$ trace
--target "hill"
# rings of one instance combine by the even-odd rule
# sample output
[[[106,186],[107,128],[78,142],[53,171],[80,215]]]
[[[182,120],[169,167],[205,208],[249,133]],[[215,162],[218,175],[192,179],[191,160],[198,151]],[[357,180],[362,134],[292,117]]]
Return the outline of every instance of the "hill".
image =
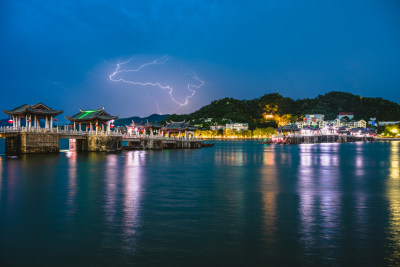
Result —
[[[301,99],[295,100],[281,95],[277,93],[267,94],[261,97],[250,100],[239,100],[232,98],[225,98],[213,101],[209,104],[190,114],[180,115],[173,114],[167,117],[164,121],[171,121],[189,120],[196,124],[206,126],[203,119],[213,118],[212,123],[225,123],[231,121],[236,122],[249,123],[250,128],[261,127],[275,126],[273,122],[264,120],[264,115],[270,112],[281,115],[286,114],[290,114],[291,121],[297,121],[306,114],[325,114],[325,120],[333,120],[339,112],[353,112],[356,119],[363,119],[367,121],[372,117],[376,117],[378,121],[391,121],[400,119],[400,105],[394,102],[380,98],[362,97],[351,93],[334,91],[312,98]]]

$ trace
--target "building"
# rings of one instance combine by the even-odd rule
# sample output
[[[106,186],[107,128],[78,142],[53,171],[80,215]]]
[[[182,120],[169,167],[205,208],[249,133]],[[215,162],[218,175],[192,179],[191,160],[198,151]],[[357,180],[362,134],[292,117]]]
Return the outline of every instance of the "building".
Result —
[[[277,132],[283,134],[291,134],[291,135],[300,133],[301,130],[302,129],[296,126],[298,125],[294,124],[288,124],[283,126],[282,126],[277,129]]]
[[[399,121],[379,121],[377,124],[380,126],[391,125],[395,125],[400,123]]]
[[[64,111],[60,110],[54,110],[42,103],[39,103],[35,105],[31,105],[25,104],[12,110],[3,110],[4,113],[10,116],[10,122],[12,122],[12,127],[15,128],[21,127],[21,121],[25,118],[25,126],[30,129],[31,128],[40,128],[40,120],[44,119],[45,123],[45,129],[49,129],[53,128],[53,119]]]
[[[249,123],[228,123],[230,124],[226,124],[226,129],[236,130],[239,131],[243,130],[247,130],[249,129],[248,124]]]
[[[106,130],[108,133],[113,125],[110,124],[115,120],[119,118],[119,116],[113,116],[106,112],[103,108],[95,110],[80,110],[80,112],[72,116],[65,118],[69,120],[73,123],[73,129],[76,130],[78,125],[78,130],[82,132],[82,126],[84,126],[84,130],[88,130],[90,131],[94,130],[98,131],[102,131]]]
[[[161,133],[163,137],[166,133],[167,136],[171,136],[171,134],[176,134],[179,136],[182,134],[186,135],[185,136],[185,138],[191,135],[193,138],[194,134],[194,131],[198,129],[197,128],[190,125],[190,122],[183,121],[179,122],[174,122],[170,121],[172,122],[167,122],[166,126],[165,126],[161,128]]]
[[[301,130],[301,132],[300,130],[301,135],[305,136],[309,136],[316,135],[321,133],[321,129],[318,127],[308,126],[304,126]]]
[[[354,117],[354,113],[352,112],[341,112],[337,115],[337,119],[341,120],[345,117],[348,117],[351,121]]]
[[[356,120],[348,122],[343,122],[342,120],[341,125],[346,126],[350,128],[366,128],[367,126],[367,122],[365,120],[361,120],[355,121]]]
[[[223,125],[212,125],[214,126],[210,126],[210,130],[221,130],[222,129],[223,130],[227,127]]]
[[[133,120],[132,123],[128,126],[127,124],[126,129],[126,130],[128,134],[132,134],[139,135],[140,133],[144,134],[148,131],[150,132],[150,136],[153,136],[155,132],[157,135],[160,134],[160,133],[162,126],[155,122],[151,122],[147,121],[146,123],[135,123]]]
[[[303,122],[307,125],[317,125],[319,121],[324,121],[324,114],[306,114],[304,118],[303,117]]]

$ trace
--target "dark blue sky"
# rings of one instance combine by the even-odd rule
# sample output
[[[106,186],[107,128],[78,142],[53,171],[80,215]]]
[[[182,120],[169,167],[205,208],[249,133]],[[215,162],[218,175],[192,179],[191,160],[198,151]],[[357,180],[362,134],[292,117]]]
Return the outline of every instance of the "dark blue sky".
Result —
[[[64,109],[67,116],[77,112],[78,108],[89,109],[105,106],[112,113],[124,117],[134,115],[144,116],[153,113],[188,112],[193,111],[215,99],[226,97],[249,99],[274,91],[295,98],[311,97],[333,90],[346,91],[366,96],[381,97],[400,102],[400,3],[394,0],[326,1],[271,1],[170,1],[166,0],[142,1],[112,1],[90,0],[69,1],[25,0],[2,0],[0,4],[0,55],[1,63],[0,82],[1,86],[0,109],[10,109],[25,103],[43,102],[57,109]],[[127,81],[156,83],[173,88],[172,97],[181,104],[192,93],[187,88],[188,82],[199,86],[199,80],[205,82],[183,108],[172,101],[169,91],[155,86],[124,83],[121,78]],[[160,64],[148,65],[138,72],[118,73],[119,81],[111,81],[109,77],[116,69],[116,64],[132,59],[119,70],[132,70],[166,55],[169,60]],[[199,78],[193,81],[194,74]]]

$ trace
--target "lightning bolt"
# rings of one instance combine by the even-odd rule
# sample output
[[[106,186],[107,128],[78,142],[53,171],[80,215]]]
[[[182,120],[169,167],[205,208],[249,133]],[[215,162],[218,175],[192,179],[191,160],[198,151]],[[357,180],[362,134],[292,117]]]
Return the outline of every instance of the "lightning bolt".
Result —
[[[163,56],[152,61],[145,63],[141,65],[135,69],[122,69],[122,66],[131,62],[132,58],[126,61],[116,64],[116,67],[113,73],[110,74],[109,79],[114,82],[121,82],[135,85],[144,86],[152,86],[157,87],[163,90],[167,90],[169,94],[171,101],[179,106],[175,112],[184,106],[188,105],[191,99],[195,94],[197,89],[201,88],[205,84],[204,81],[200,80],[194,72],[190,74],[185,74],[190,76],[199,83],[198,85],[190,83],[187,84],[187,89],[192,93],[186,97],[183,102],[177,101],[173,95],[174,88],[169,85],[164,85],[159,82],[143,82],[127,80],[121,77],[115,77],[122,73],[138,72],[144,68],[148,67],[152,65],[159,65],[164,63],[169,60],[169,56]]]

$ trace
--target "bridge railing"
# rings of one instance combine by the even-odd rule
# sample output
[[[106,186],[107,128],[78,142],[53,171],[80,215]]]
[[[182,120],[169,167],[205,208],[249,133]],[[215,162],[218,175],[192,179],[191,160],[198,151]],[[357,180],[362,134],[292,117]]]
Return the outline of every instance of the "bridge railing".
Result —
[[[134,139],[138,140],[149,139],[155,140],[176,141],[200,141],[203,139],[192,137],[188,137],[190,136],[184,137],[167,137],[159,135],[152,135],[154,136],[146,135],[142,135],[128,134],[124,134],[123,133],[122,138],[127,139]]]
[[[3,133],[10,133],[25,132],[44,133],[57,133],[59,129],[55,128],[42,128],[28,127],[20,126],[22,127],[5,126],[1,126],[0,128],[0,132]]]
[[[117,131],[112,131],[108,132],[104,131],[82,131],[70,129],[50,128],[45,128],[23,127],[1,126],[0,129],[0,133],[17,133],[21,132],[42,133],[57,133],[61,135],[80,136],[94,135],[105,136],[119,136],[125,139],[145,139],[173,141],[201,141],[202,139],[190,136],[184,137],[167,137],[159,135],[154,135],[152,136],[148,135],[144,135],[128,134]]]

